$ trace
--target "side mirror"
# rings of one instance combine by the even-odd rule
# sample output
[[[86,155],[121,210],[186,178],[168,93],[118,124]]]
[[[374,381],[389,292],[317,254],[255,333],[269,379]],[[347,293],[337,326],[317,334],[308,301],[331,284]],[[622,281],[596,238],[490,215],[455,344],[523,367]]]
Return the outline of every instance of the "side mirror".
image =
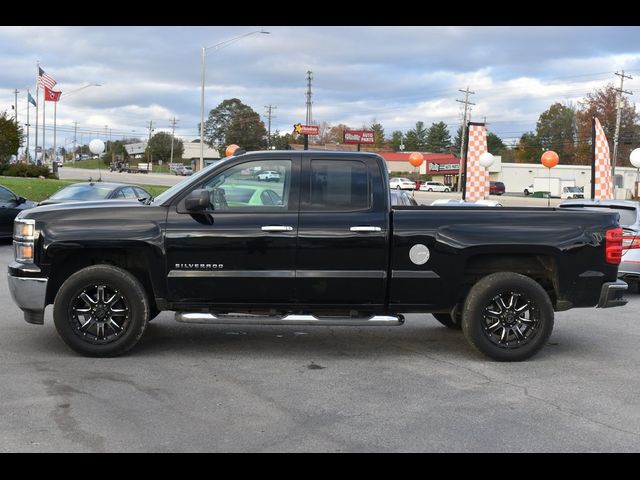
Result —
[[[22,204],[26,202],[26,199],[24,197],[20,196],[19,195],[16,199],[17,205],[18,205]]]
[[[198,189],[193,191],[186,197],[185,202],[185,206],[186,210],[191,211],[200,211],[209,208],[210,204],[210,198],[209,191],[205,189]]]

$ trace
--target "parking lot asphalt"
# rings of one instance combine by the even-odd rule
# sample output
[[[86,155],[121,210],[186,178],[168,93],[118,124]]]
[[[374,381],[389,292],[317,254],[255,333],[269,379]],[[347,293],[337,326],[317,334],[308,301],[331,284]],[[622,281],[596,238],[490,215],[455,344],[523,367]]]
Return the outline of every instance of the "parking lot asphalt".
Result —
[[[640,324],[638,314],[640,296],[632,294],[628,305],[608,310],[578,309],[556,314],[556,326],[547,346],[534,359],[519,363],[495,363],[477,353],[468,345],[461,333],[444,328],[429,315],[408,315],[404,327],[350,327],[204,326],[176,324],[168,311],[152,322],[140,343],[127,356],[110,359],[88,359],[71,352],[57,335],[48,306],[44,326],[28,325],[10,297],[5,278],[0,293],[0,452],[163,452],[167,451],[290,452],[309,451],[336,452],[636,452],[640,450]],[[12,255],[10,243],[0,243],[0,269],[5,272]]]

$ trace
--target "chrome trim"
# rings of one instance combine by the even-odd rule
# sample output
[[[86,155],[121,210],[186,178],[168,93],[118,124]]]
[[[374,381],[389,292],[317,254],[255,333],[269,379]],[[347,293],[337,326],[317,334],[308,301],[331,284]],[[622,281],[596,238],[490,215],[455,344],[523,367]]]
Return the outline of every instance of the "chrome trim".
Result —
[[[333,270],[242,270],[171,270],[168,274],[168,278],[197,278],[220,277],[243,278],[261,277],[266,278],[350,278],[386,278],[386,271],[365,271]]]
[[[295,278],[295,270],[244,270],[240,271],[236,270],[213,270],[209,271],[195,270],[171,270],[168,275],[169,278],[221,277],[249,278],[254,277],[277,278]]]
[[[436,272],[432,271],[424,271],[402,270],[392,270],[392,278],[441,278]]]
[[[335,278],[339,277],[348,278],[386,278],[386,271],[370,270],[296,270],[296,278]]]
[[[381,227],[373,226],[352,226],[351,228],[350,226],[350,231],[355,232],[379,232],[382,230]]]
[[[208,324],[275,325],[306,325],[329,326],[398,326],[404,324],[404,317],[401,315],[395,316],[383,315],[385,316],[357,317],[318,317],[314,315],[291,314],[283,316],[270,316],[266,317],[251,315],[247,316],[237,315],[217,315],[209,313],[183,312],[176,312],[175,317],[176,321],[182,323]]]
[[[8,274],[8,283],[10,293],[14,301],[22,310],[44,311],[45,307],[46,293],[48,278],[42,278],[16,277]]]
[[[263,226],[262,225],[261,230],[267,232],[283,232],[292,231],[294,227],[290,226],[281,226],[273,225],[271,226]]]
[[[604,276],[604,273],[603,272],[595,271],[591,271],[589,270],[579,274],[579,277],[600,277]]]

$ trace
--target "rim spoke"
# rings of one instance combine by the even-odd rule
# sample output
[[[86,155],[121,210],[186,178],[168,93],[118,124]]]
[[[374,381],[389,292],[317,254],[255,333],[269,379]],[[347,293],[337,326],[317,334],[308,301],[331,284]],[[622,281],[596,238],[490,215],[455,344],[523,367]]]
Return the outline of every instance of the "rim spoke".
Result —
[[[103,322],[97,322],[96,325],[96,335],[97,339],[104,339],[105,337],[105,323]]]
[[[92,299],[86,292],[82,292],[79,296],[80,299],[84,301],[87,305],[91,306],[96,304],[97,302]]]
[[[111,311],[111,315],[114,316],[122,316],[126,315],[127,311],[127,309],[113,309],[112,307]]]
[[[95,318],[91,317],[89,317],[89,319],[84,323],[80,326],[80,331],[84,331],[96,323],[96,322]]]
[[[522,332],[519,328],[520,327],[516,326],[512,328],[512,332],[513,331],[515,335],[517,340],[521,341],[525,338]]]
[[[97,289],[97,298],[98,302],[100,302],[104,303],[105,301],[105,287],[103,286],[98,286]]]
[[[515,307],[515,312],[518,313],[522,313],[530,308],[530,302],[526,302],[522,307],[516,308]]]
[[[90,312],[91,312],[91,308],[83,309],[75,308],[77,309],[74,309],[75,312],[81,314],[86,314]]]
[[[117,333],[121,332],[122,331],[122,327],[116,323],[113,319],[114,318],[110,318],[108,325]]]
[[[495,321],[497,322],[487,327],[489,332],[490,333],[494,333],[501,325],[500,321]]]
[[[535,321],[529,318],[524,318],[526,317],[522,316],[518,318],[519,321],[526,324],[534,324],[535,322]]]
[[[108,300],[104,303],[108,306],[112,306],[123,298],[121,294],[117,293],[114,293],[109,300]]]
[[[507,338],[507,329],[506,327],[502,327],[502,332],[500,338],[500,343],[505,343],[505,341]]]

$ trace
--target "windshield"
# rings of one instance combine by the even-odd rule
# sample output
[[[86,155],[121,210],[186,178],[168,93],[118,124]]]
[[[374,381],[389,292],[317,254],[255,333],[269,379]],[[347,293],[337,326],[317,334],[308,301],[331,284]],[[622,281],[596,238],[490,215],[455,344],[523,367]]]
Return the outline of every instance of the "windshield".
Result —
[[[51,200],[98,200],[107,198],[113,188],[93,185],[80,185],[74,186],[72,185],[61,190],[50,197]]]
[[[565,187],[565,191],[568,192],[582,192],[581,188],[577,187]]]
[[[160,205],[172,197],[176,193],[183,189],[188,185],[197,183],[201,177],[207,174],[211,168],[211,167],[216,166],[221,164],[221,162],[217,162],[204,168],[196,173],[182,180],[165,191],[161,194],[154,198],[152,205]],[[227,158],[233,158],[232,156]]]

